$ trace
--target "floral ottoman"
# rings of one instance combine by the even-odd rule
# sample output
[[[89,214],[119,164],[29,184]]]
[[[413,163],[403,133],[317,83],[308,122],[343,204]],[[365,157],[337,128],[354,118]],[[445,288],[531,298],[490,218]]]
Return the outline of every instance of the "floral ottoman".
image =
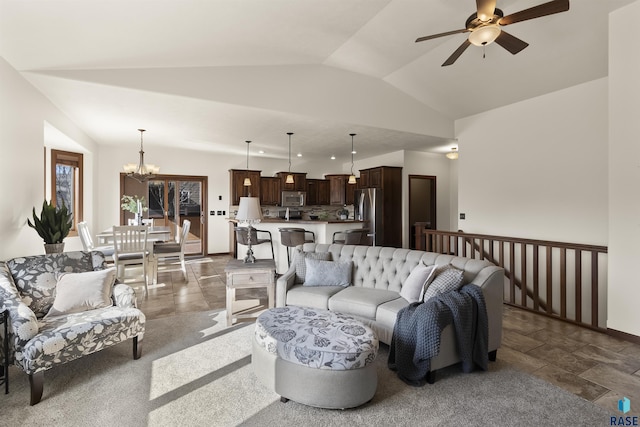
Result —
[[[378,339],[374,331],[351,316],[325,310],[291,306],[268,309],[257,318],[253,343],[252,363],[256,376],[267,386],[280,395],[282,401],[293,400],[307,405],[325,408],[348,408],[358,406],[370,400],[375,393],[377,385],[377,373],[373,365],[378,349]]]

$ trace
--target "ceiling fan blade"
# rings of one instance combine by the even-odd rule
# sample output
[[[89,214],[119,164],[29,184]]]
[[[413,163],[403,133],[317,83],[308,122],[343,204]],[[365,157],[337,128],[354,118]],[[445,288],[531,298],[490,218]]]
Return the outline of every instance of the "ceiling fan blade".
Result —
[[[424,36],[416,39],[415,42],[420,42],[441,37],[460,33],[468,32],[470,30],[466,29],[459,29],[461,30],[457,30],[441,33],[428,36]]]
[[[471,43],[467,38],[442,65],[443,67],[445,66],[452,65],[461,55],[468,47]]]
[[[566,11],[569,11],[569,0],[556,0],[536,6],[508,15],[500,19],[499,24],[503,26],[519,22]]]
[[[477,16],[481,21],[485,22],[490,20],[493,18],[496,5],[496,0],[476,0],[477,8]]]
[[[496,39],[495,42],[511,53],[515,55],[516,54],[528,46],[528,44],[522,40],[502,30],[500,34]]]

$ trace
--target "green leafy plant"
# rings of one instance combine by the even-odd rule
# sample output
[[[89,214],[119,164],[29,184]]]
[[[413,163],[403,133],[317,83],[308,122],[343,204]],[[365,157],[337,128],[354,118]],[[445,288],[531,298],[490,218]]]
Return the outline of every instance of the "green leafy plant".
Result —
[[[142,211],[144,212],[149,209],[145,206],[145,198],[136,196],[123,195],[121,199],[121,209],[133,213],[141,213],[143,212],[138,212],[138,201],[142,206]]]
[[[28,225],[36,230],[46,244],[62,243],[69,233],[73,224],[72,215],[62,201],[62,206],[57,207],[44,200],[41,213],[39,219],[34,208],[32,213],[33,223],[28,218]]]

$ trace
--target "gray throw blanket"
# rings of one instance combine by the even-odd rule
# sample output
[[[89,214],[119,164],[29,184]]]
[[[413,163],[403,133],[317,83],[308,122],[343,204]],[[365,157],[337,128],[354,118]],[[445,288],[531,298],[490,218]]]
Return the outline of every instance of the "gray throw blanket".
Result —
[[[476,364],[483,370],[487,370],[488,360],[488,321],[484,299],[481,289],[476,285],[468,284],[458,290],[445,293],[432,298],[424,303],[413,303],[399,311],[393,333],[388,362],[388,368],[397,371],[398,376],[407,383],[416,386],[424,385],[426,376],[430,369],[430,360],[439,353],[441,333],[445,327],[453,322],[457,343],[457,348],[461,358],[463,373],[471,372]]]

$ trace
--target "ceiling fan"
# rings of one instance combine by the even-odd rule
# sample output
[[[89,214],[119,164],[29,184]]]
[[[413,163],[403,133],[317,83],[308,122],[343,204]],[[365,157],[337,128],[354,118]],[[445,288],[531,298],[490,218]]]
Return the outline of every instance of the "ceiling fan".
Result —
[[[464,29],[456,30],[417,38],[415,43],[454,34],[470,32],[468,37],[441,66],[447,66],[453,64],[467,48],[471,44],[478,46],[486,46],[494,41],[514,55],[527,47],[527,43],[504,31],[500,27],[523,21],[537,18],[569,10],[569,0],[555,0],[536,6],[505,16],[501,10],[496,7],[496,0],[476,0],[477,12],[473,14],[467,19]]]

